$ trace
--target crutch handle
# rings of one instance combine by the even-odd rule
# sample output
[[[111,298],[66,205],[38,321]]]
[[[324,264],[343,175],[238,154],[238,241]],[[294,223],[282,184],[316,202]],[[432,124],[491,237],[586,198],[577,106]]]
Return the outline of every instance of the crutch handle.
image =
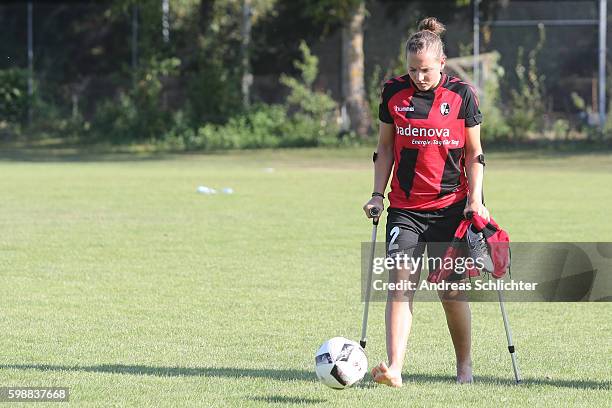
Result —
[[[373,220],[373,225],[378,225],[380,213],[379,209],[376,207],[372,207],[369,209],[369,213],[371,217]]]

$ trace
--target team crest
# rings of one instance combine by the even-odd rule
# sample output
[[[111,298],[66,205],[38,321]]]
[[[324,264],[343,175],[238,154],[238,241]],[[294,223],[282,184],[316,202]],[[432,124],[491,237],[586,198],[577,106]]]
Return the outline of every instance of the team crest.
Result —
[[[450,107],[449,103],[442,103],[440,106],[440,112],[443,116],[447,116],[450,112]]]

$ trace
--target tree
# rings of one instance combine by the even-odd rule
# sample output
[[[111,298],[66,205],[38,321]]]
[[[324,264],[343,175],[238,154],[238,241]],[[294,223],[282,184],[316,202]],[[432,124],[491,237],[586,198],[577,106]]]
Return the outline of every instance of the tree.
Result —
[[[365,88],[364,72],[363,27],[363,22],[365,18],[365,6],[364,1],[349,10],[349,18],[342,28],[342,83],[343,105],[347,112],[350,123],[350,129],[363,137],[367,136],[371,125],[371,121]]]
[[[317,19],[325,22],[327,29],[340,25],[342,32],[342,62],[341,66],[342,78],[342,108],[346,111],[349,121],[349,129],[362,137],[368,137],[371,121],[365,88],[364,70],[363,25],[366,15],[365,0],[319,0],[310,2],[305,11]]]
[[[241,87],[243,106],[246,110],[249,106],[250,102],[250,88],[253,81],[253,77],[250,70],[249,51],[251,39],[252,11],[252,4],[251,0],[242,0],[242,11],[241,34],[241,58],[242,76]]]

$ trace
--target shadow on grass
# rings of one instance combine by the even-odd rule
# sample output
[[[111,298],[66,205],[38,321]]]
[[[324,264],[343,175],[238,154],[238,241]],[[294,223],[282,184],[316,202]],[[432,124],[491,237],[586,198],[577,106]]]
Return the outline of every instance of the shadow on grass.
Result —
[[[589,154],[610,154],[612,151],[612,141],[608,139],[603,141],[587,140],[559,140],[538,139],[526,141],[484,141],[483,146],[488,153],[512,153],[521,154],[526,158],[531,158],[539,156],[555,156]]]
[[[119,144],[115,145],[108,143],[91,144],[67,141],[55,138],[51,138],[28,142],[0,141],[0,162],[122,162],[160,160],[172,159],[187,154],[209,155],[214,156],[245,153],[256,150],[277,150],[275,149],[231,150],[205,151],[201,150],[189,151],[159,149],[151,145],[144,144],[140,145]],[[517,143],[501,142],[492,142],[485,150],[490,153],[505,153],[510,158],[521,159],[556,158],[575,155],[609,155],[612,151],[612,142],[608,141],[604,142],[551,140],[537,140]],[[319,148],[286,148],[280,150],[289,150],[299,152],[317,151]],[[351,149],[338,148],[336,152],[351,151]],[[362,157],[356,154],[355,159]]]
[[[101,144],[70,143],[57,138],[32,142],[0,142],[0,162],[32,162],[36,163],[71,162],[136,162],[156,160],[165,160],[191,154],[226,155],[229,151],[212,152],[159,150],[150,145],[115,145],[106,143]]]
[[[297,381],[317,382],[314,372],[302,370],[284,369],[260,369],[225,367],[161,367],[137,365],[108,364],[89,366],[80,366],[33,364],[1,364],[0,369],[34,370],[43,371],[73,371],[135,375],[144,375],[164,377],[191,376],[235,378],[265,378],[284,381]],[[603,390],[609,390],[611,386],[611,381],[548,379],[525,378],[520,386],[550,386],[564,388]],[[405,385],[414,382],[455,384],[455,376],[437,375],[416,373],[414,374],[404,374]],[[498,385],[515,385],[512,376],[504,377],[479,376],[475,375],[475,384]],[[354,386],[360,388],[370,388],[378,386],[369,378]]]
[[[580,379],[570,380],[565,380],[524,378],[522,383],[517,386],[537,386],[541,385],[548,386],[552,386],[562,388],[587,389],[598,390],[596,389],[609,390],[611,386],[611,381],[584,380]],[[423,374],[419,374],[412,374],[404,375],[405,384],[412,382],[432,382],[455,383],[455,376]],[[508,377],[502,377],[482,376],[474,375],[474,384],[497,385],[516,385],[514,379],[510,374]]]
[[[108,364],[89,366],[81,366],[34,364],[19,364],[11,365],[1,364],[0,369],[38,370],[39,371],[75,371],[105,373],[136,375],[144,375],[164,377],[193,376],[235,378],[247,377],[252,378],[267,378],[277,380],[291,381],[295,380],[315,382],[316,378],[314,371],[312,372],[302,370],[274,369],[257,369],[225,367],[161,367],[137,365]]]
[[[68,147],[56,148],[37,148],[30,147],[26,148],[6,148],[0,149],[0,161],[9,162],[51,163],[60,162],[136,162],[167,159],[173,156],[167,154],[152,152],[135,152],[89,149],[78,147],[72,148]]]
[[[280,395],[271,395],[269,396],[259,396],[250,398],[250,400],[259,402],[263,402],[271,404],[276,404],[288,405],[295,404],[299,405],[310,404],[317,404],[327,402],[327,400],[310,398],[298,397],[288,397]]]

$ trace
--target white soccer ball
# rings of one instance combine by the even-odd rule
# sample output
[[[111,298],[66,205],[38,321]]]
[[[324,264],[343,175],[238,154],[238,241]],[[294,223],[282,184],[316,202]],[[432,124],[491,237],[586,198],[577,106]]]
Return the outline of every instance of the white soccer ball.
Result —
[[[315,369],[318,379],[327,386],[336,389],[343,389],[351,386],[363,378],[367,370],[368,365],[366,355],[364,349],[357,343],[342,337],[334,337],[323,344],[316,353],[315,360]]]

